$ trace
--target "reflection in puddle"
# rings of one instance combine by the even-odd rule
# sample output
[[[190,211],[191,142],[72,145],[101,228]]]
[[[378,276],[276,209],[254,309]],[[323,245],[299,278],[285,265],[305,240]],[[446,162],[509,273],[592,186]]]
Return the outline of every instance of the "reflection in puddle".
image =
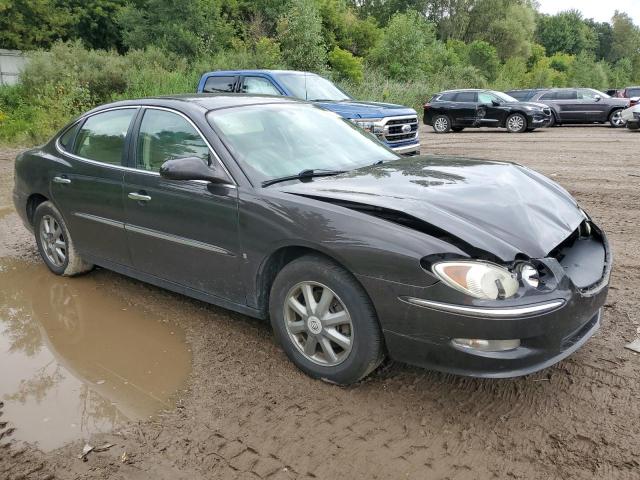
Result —
[[[3,418],[17,428],[13,438],[36,443],[45,451],[94,433],[108,431],[125,421],[145,418],[162,409],[171,408],[171,395],[183,385],[190,371],[191,359],[183,332],[112,296],[90,275],[72,279],[58,277],[50,273],[44,265],[0,258],[0,399],[4,401]]]

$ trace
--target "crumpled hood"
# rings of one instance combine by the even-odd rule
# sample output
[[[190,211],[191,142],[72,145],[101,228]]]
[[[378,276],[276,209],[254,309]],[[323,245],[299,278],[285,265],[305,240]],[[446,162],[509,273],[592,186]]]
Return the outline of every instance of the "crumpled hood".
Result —
[[[328,110],[332,111],[346,118],[381,118],[394,116],[417,115],[415,110],[411,108],[399,105],[385,103],[348,100],[349,101],[329,102],[317,102],[317,104]]]
[[[585,218],[575,201],[562,187],[536,172],[515,164],[439,156],[408,157],[381,165],[362,168],[336,176],[317,178],[312,181],[280,186],[279,190],[289,193],[365,204],[402,212],[442,229],[476,248],[489,252],[506,262],[514,260],[517,254],[522,253],[531,258],[543,258],[574,231]]]

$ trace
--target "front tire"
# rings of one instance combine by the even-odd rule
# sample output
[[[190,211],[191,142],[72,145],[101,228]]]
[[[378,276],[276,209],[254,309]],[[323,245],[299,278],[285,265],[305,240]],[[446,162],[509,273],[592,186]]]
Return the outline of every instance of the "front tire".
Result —
[[[383,340],[375,310],[366,292],[351,274],[330,260],[318,255],[306,255],[286,265],[278,274],[271,289],[269,304],[270,319],[276,338],[291,361],[309,376],[342,385],[352,384],[366,376],[378,366],[384,357]]]
[[[522,114],[518,113],[513,113],[507,117],[505,124],[506,128],[509,133],[522,133],[526,131],[528,127],[527,121],[526,117]]]
[[[53,203],[47,201],[40,204],[36,209],[34,215],[34,229],[38,250],[44,262],[51,271],[57,275],[72,276],[87,272],[92,269],[93,265],[83,260],[77,251],[63,217]]]
[[[608,120],[612,128],[621,128],[625,126],[625,122],[622,118],[622,109],[617,109],[613,111],[612,111],[610,115]]]
[[[627,121],[626,126],[629,130],[637,130],[640,128],[640,124],[636,122],[628,122]]]
[[[446,115],[436,115],[433,119],[433,130],[438,134],[442,134],[447,133],[451,131],[451,122],[450,118]]]

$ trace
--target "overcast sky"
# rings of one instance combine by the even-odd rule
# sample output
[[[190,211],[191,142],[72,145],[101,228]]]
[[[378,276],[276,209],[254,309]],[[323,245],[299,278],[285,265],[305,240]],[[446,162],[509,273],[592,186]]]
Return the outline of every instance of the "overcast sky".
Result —
[[[552,14],[571,9],[576,9],[582,12],[584,18],[593,18],[598,21],[610,21],[616,9],[617,10],[623,11],[630,15],[636,25],[640,25],[640,0],[538,0],[541,12]]]

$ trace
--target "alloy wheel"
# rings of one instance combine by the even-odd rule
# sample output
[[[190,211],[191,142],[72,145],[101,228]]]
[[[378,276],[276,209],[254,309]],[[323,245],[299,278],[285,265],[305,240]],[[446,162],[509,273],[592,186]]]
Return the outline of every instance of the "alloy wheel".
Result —
[[[62,267],[66,261],[67,255],[67,245],[62,228],[56,219],[50,215],[44,215],[40,223],[40,237],[43,251],[50,263],[57,267]]]
[[[438,117],[440,118],[437,118],[434,124],[434,128],[439,132],[445,132],[448,128],[448,122],[447,118],[443,117]]]
[[[285,326],[290,338],[296,347],[308,360],[323,366],[336,366],[345,361],[351,351],[354,338],[353,326],[350,314],[341,299],[328,286],[315,282],[306,281],[297,284],[289,291],[285,298],[284,314]]]
[[[611,122],[615,127],[619,127],[624,126],[625,122],[622,117],[622,111],[620,110],[616,110],[611,117]]]
[[[512,115],[508,120],[508,129],[513,132],[517,132],[521,131],[524,127],[524,123],[525,121],[523,117],[519,115]]]

